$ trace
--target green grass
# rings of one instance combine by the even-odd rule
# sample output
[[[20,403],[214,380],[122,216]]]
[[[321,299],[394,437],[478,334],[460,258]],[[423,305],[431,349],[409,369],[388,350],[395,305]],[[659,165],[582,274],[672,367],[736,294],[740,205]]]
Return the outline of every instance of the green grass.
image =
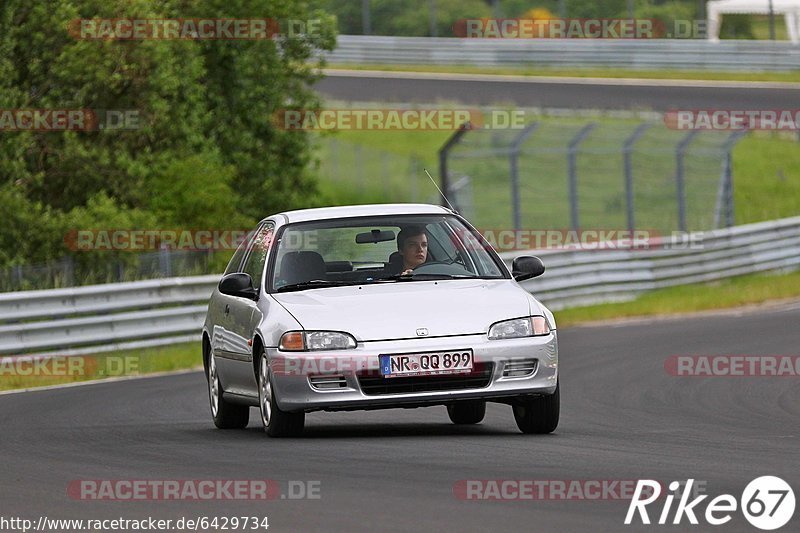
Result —
[[[11,366],[7,359],[0,358],[0,390],[6,390],[47,386],[113,377],[148,374],[195,368],[202,366],[202,357],[199,342],[180,344],[171,346],[147,348],[83,356],[72,361],[77,366],[69,367],[69,358],[58,358],[48,364],[49,373],[30,367],[19,367]]]
[[[683,313],[740,307],[744,305],[764,303],[770,300],[795,298],[800,297],[800,271],[786,274],[754,274],[732,278],[713,283],[688,285],[655,290],[644,294],[630,302],[603,304],[567,309],[555,312],[558,328],[603,320],[661,315],[674,315]]]
[[[736,219],[739,224],[800,215],[800,142],[766,136],[756,136],[750,135],[741,141],[736,147],[733,154],[733,167]]]
[[[402,71],[462,74],[512,75],[554,77],[607,78],[630,78],[684,80],[742,81],[749,82],[800,82],[800,71],[776,72],[729,72],[694,70],[674,70],[667,69],[651,70],[608,68],[560,68],[529,66],[519,67],[488,67],[464,65],[415,65],[349,64],[336,64],[327,66],[331,69]]]

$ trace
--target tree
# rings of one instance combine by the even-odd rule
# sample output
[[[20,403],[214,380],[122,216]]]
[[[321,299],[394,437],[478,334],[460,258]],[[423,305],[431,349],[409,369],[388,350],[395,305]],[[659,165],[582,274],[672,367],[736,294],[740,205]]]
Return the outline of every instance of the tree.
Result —
[[[0,204],[0,216],[7,217],[9,209],[21,209],[64,225],[82,217],[88,205],[100,197],[112,200],[95,213],[117,220],[144,220],[140,217],[111,217],[111,211],[152,214],[154,223],[204,225],[251,222],[271,212],[314,202],[315,182],[305,169],[312,153],[307,133],[281,130],[270,121],[274,112],[287,106],[313,108],[319,105],[311,86],[319,75],[319,51],[332,49],[335,44],[334,20],[320,11],[311,11],[304,0],[209,0],[198,2],[182,0],[54,0],[47,2],[6,0],[0,8],[0,109],[69,109],[134,110],[139,116],[139,128],[122,131],[0,132],[0,191],[14,202]],[[68,22],[83,18],[193,18],[221,18],[321,20],[314,33],[283,35],[269,40],[83,40],[68,34]],[[43,245],[44,256],[20,249],[0,256],[3,262],[50,259],[67,251]],[[206,193],[192,195],[192,187]]]

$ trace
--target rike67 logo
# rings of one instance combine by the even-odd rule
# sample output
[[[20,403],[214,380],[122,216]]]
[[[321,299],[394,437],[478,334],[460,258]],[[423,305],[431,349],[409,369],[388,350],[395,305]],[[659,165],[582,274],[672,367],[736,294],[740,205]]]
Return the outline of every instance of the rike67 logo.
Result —
[[[795,495],[790,485],[780,478],[772,476],[762,476],[751,481],[745,488],[739,500],[729,494],[722,494],[708,501],[704,512],[700,511],[701,504],[709,495],[699,495],[690,501],[694,479],[687,480],[684,490],[680,491],[681,483],[674,481],[669,484],[669,490],[657,519],[657,523],[663,525],[670,523],[676,525],[680,524],[684,518],[692,525],[698,525],[698,515],[708,524],[716,526],[729,523],[739,507],[746,520],[753,526],[762,530],[775,530],[787,524],[794,514],[795,506]],[[647,507],[657,501],[662,495],[662,484],[653,480],[638,480],[624,523],[629,526],[637,515],[642,524],[652,524]],[[677,496],[679,500],[671,521],[672,505]]]

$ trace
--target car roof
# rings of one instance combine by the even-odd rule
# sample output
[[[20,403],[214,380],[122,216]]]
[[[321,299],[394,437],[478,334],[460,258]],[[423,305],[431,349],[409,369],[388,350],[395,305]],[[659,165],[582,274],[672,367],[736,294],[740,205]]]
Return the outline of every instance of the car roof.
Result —
[[[393,215],[434,214],[452,214],[451,210],[441,206],[430,204],[400,203],[402,204],[375,204],[329,207],[296,210],[283,212],[276,215],[286,217],[288,223],[320,220],[368,216]]]

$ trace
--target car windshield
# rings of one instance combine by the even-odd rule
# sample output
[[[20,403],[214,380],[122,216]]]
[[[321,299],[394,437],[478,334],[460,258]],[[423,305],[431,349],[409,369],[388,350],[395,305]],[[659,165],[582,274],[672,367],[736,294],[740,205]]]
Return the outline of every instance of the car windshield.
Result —
[[[355,218],[296,223],[284,227],[277,239],[275,252],[270,259],[271,280],[268,290],[281,292],[344,285],[469,278],[507,278],[508,274],[496,254],[479,234],[452,215],[410,215]]]

